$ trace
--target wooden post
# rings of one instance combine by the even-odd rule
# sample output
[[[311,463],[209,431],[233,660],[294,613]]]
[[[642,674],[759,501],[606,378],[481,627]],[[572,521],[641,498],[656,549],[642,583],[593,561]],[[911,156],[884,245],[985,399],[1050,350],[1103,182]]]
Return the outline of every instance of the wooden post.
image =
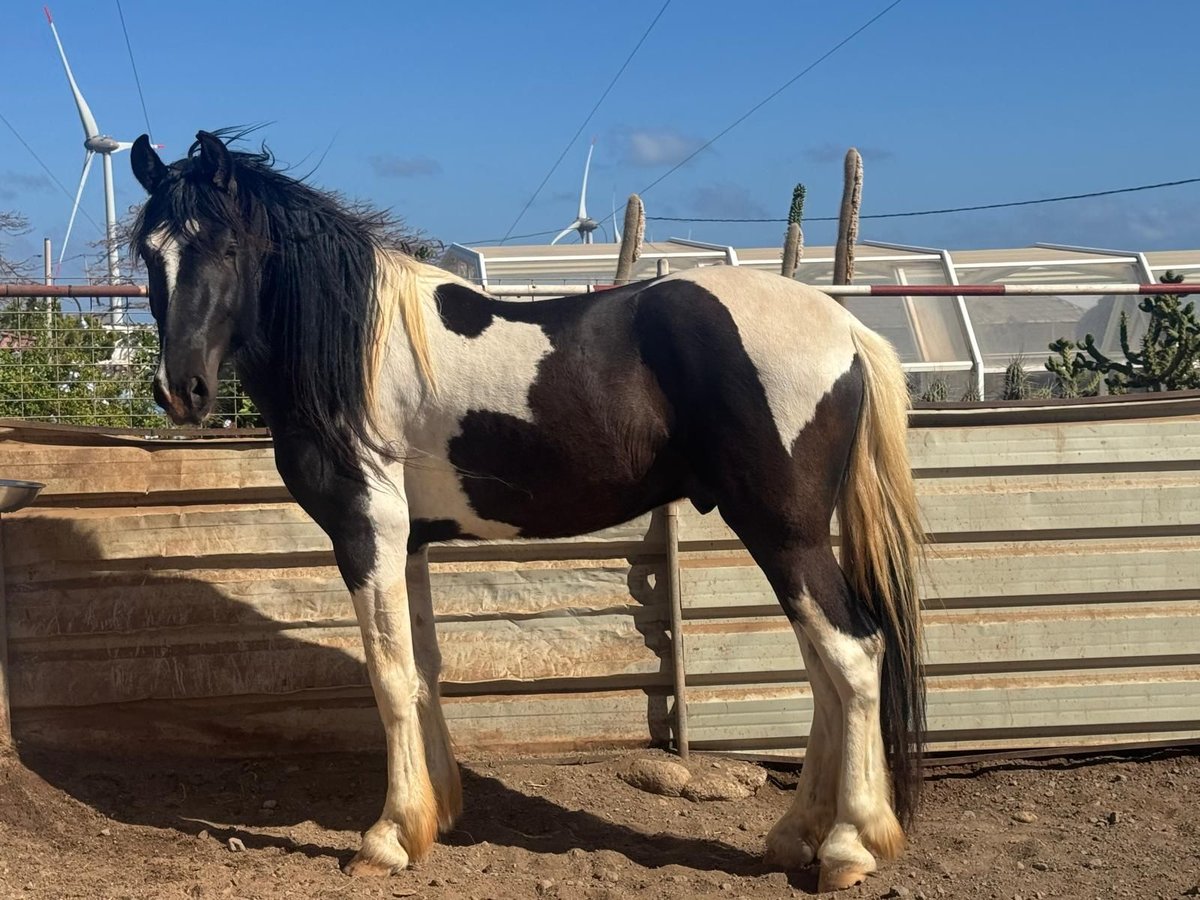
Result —
[[[666,575],[670,599],[673,689],[675,704],[676,734],[676,749],[681,759],[688,760],[689,754],[686,678],[686,660],[683,633],[682,597],[679,552],[678,501],[668,505],[666,509],[666,538],[667,548]]]
[[[0,757],[13,749],[8,672],[8,634],[6,612],[5,571],[3,545],[3,518],[0,514]]]

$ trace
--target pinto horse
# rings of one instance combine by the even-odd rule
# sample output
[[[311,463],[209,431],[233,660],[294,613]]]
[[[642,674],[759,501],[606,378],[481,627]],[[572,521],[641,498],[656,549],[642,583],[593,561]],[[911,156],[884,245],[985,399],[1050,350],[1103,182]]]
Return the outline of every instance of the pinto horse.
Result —
[[[500,302],[450,274],[383,247],[375,218],[274,169],[269,154],[230,150],[225,133],[200,132],[187,157],[167,166],[143,136],[132,147],[132,170],[149,195],[132,237],[149,273],[150,301],[160,340],[155,396],[175,423],[200,423],[213,409],[220,365],[229,358],[272,431],[277,468],[292,495],[330,538],[361,627],[367,665],[386,735],[389,781],[384,808],[346,869],[353,875],[387,875],[419,860],[462,810],[460,781],[439,699],[439,658],[424,549],[433,541],[573,536],[620,523],[683,497],[704,513],[717,509],[765,573],[797,635],[814,698],[814,716],[795,802],[765,838],[768,861],[791,869],[819,860],[822,889],[849,887],[901,850],[917,797],[924,700],[916,576],[921,537],[905,443],[908,389],[894,349],[820,291],[776,275],[723,267],[700,268],[593,294],[531,302]],[[838,511],[842,566],[831,549],[830,522]]]

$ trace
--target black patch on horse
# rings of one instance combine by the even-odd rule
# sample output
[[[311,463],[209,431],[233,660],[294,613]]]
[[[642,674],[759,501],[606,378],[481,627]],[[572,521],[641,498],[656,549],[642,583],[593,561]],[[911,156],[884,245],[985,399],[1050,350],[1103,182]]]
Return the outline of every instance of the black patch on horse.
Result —
[[[535,324],[548,337],[552,350],[541,362],[527,397],[534,421],[488,410],[471,410],[461,419],[459,432],[449,443],[448,454],[473,509],[482,517],[515,525],[523,537],[554,537],[591,531],[630,519],[686,493],[686,465],[670,442],[669,410],[658,384],[640,360],[632,329],[641,283],[592,295],[552,299],[533,303],[499,302],[475,295],[498,318]]]
[[[455,283],[444,283],[435,290],[434,297],[440,318],[446,330],[470,338],[477,337],[486,331],[494,320],[495,312],[491,307],[497,306],[497,302],[465,286]]]
[[[429,544],[458,539],[474,539],[473,535],[465,533],[457,521],[450,519],[418,519],[411,520],[407,549],[408,554],[416,553]]]

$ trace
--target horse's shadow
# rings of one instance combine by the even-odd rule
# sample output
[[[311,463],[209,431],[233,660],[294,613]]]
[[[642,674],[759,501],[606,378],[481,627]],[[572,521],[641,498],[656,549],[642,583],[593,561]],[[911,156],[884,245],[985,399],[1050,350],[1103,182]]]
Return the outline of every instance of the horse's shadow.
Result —
[[[175,722],[173,667],[162,667],[162,685],[150,684],[146,702],[72,708],[67,715],[38,706],[48,687],[36,685],[37,659],[22,653],[20,640],[13,647],[14,734],[22,763],[50,784],[115,821],[196,835],[205,829],[214,839],[240,838],[247,848],[268,847],[346,862],[357,844],[357,834],[376,819],[386,790],[386,768],[381,727],[358,732],[358,752],[328,752],[328,729],[313,727],[309,745],[287,745],[282,756],[277,738],[239,726],[237,698],[197,721],[195,708]],[[615,851],[644,867],[680,866],[738,874],[767,872],[759,858],[716,840],[667,834],[654,835],[511,788],[497,779],[473,770],[468,762],[463,769],[465,812],[457,827],[441,841],[460,847],[486,842],[546,855],[575,849]],[[361,695],[347,702],[360,708],[363,722],[374,715],[365,668],[356,658],[337,649],[293,640],[283,626],[201,578],[159,578],[137,569],[139,589],[154,588],[160,597],[188,595],[187,608],[204,619],[203,626],[240,627],[269,641],[272,652],[305,662],[288,688],[295,691],[361,687]],[[38,608],[45,599],[21,601],[33,577],[19,568],[5,568],[10,624],[16,633],[31,633],[53,620],[54,637],[69,655],[72,615],[79,624],[81,641],[91,640],[100,611]],[[44,520],[34,529],[9,516],[3,523],[5,544],[11,549],[24,540],[53,541],[78,548],[90,540],[67,519]],[[129,575],[97,561],[95,572],[71,572],[75,584],[100,584]],[[650,694],[648,713],[652,724],[665,720],[666,696]],[[256,755],[232,758],[219,742],[226,734]],[[643,603],[661,586],[629,585]],[[206,733],[209,746],[188,746],[188,735]],[[194,621],[155,622],[154,626],[188,627]],[[72,556],[100,560],[98,547]]]

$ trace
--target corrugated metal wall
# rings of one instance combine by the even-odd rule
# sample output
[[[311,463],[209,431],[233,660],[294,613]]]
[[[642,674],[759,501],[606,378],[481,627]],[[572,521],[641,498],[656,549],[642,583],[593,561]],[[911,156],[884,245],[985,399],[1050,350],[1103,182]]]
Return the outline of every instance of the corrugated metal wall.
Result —
[[[205,753],[279,749],[281,740],[303,747],[363,747],[380,740],[355,623],[325,537],[285,495],[264,440],[151,441],[22,426],[7,431],[0,475],[48,482],[40,506],[3,517],[4,576],[14,733],[28,743],[100,746],[140,741]],[[915,419],[910,442],[928,529],[935,535],[925,592],[930,671],[930,721],[935,748],[1010,748],[1200,739],[1200,401],[1184,400],[1068,407],[1073,423],[979,425],[974,422],[1045,418],[1045,410],[921,413]],[[538,750],[668,741],[673,704],[664,516],[659,514],[576,540],[456,546],[435,550],[431,566],[444,656],[448,719],[459,746]],[[716,514],[703,517],[684,506],[679,521],[690,740],[696,748],[789,752],[802,750],[811,703],[794,639],[762,577]]]

